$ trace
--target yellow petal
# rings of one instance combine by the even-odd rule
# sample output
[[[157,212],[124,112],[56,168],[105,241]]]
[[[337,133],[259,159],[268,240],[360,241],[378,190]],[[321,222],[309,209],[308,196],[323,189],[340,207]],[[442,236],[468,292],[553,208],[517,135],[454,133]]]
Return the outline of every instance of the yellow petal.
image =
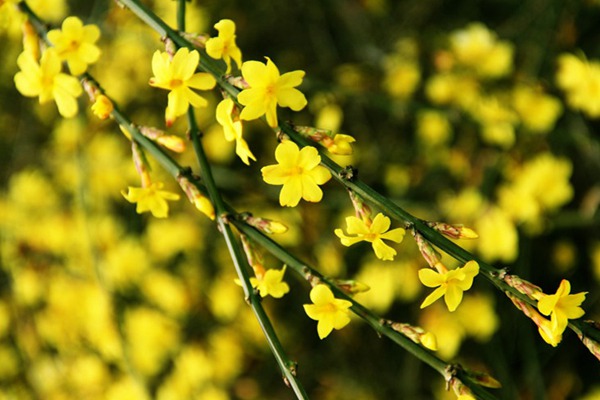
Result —
[[[446,293],[445,294],[444,299],[449,311],[451,312],[455,311],[459,304],[461,303],[463,295],[463,291],[455,285],[449,284],[446,289]]]
[[[370,232],[380,234],[386,232],[389,228],[391,223],[389,218],[381,213],[378,213],[373,220],[371,225],[370,228]]]
[[[323,196],[323,193],[319,186],[315,183],[311,176],[304,174],[300,176],[301,184],[302,198],[307,201],[312,202],[320,202]]]
[[[295,176],[289,178],[283,186],[280,193],[279,200],[281,206],[295,207],[299,202],[302,197],[302,180],[300,176]]]
[[[329,304],[334,300],[334,296],[331,290],[327,285],[323,284],[319,284],[312,288],[310,294],[310,298],[313,303],[318,305]]]
[[[444,277],[437,272],[429,268],[423,268],[418,271],[418,275],[420,280],[422,284],[428,287],[435,287],[440,286],[444,281]]]
[[[261,87],[268,85],[264,78],[266,76],[267,70],[266,66],[262,63],[257,61],[247,61],[242,64],[241,70],[244,80],[249,84],[250,88]],[[245,90],[240,93],[240,95],[245,92]],[[240,101],[243,105],[244,104],[241,99]]]
[[[299,111],[303,109],[307,105],[307,101],[305,96],[299,90],[295,89],[279,89],[276,94],[277,102],[281,107],[288,107],[294,111]]]
[[[439,287],[433,291],[430,295],[428,295],[422,303],[420,307],[422,309],[432,304],[444,295],[445,291],[444,287]]]
[[[309,172],[308,173],[312,178],[315,182],[316,184],[321,185],[327,182],[332,178],[331,174],[328,169],[324,167],[319,165],[320,166],[317,166]]]
[[[380,239],[376,239],[371,243],[377,257],[378,258],[385,261],[389,261],[394,259],[394,257],[397,253],[393,248],[387,245]]]

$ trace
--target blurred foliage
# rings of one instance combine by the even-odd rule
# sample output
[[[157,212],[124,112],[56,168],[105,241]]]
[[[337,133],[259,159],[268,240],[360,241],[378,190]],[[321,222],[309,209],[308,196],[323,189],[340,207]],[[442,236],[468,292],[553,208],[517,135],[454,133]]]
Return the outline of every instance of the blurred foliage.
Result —
[[[553,293],[563,277],[570,280],[575,292],[587,291],[586,318],[599,320],[600,245],[598,205],[600,201],[600,126],[597,115],[585,108],[600,100],[593,63],[600,58],[599,2],[591,0],[402,1],[380,0],[276,1],[208,1],[188,3],[188,31],[216,35],[213,25],[222,18],[234,19],[244,60],[272,58],[283,72],[302,68],[307,74],[302,88],[310,105],[297,115],[282,110],[278,117],[355,136],[354,155],[337,157],[339,163],[357,166],[361,178],[421,218],[471,225],[481,238],[459,243]],[[14,88],[15,61],[22,48],[19,19],[7,3],[1,6],[0,123],[0,399],[281,399],[294,397],[282,381],[258,325],[244,301],[224,244],[214,225],[184,201],[175,203],[167,220],[137,214],[120,192],[138,182],[127,142],[113,122],[96,119],[82,98],[80,116],[69,120],[59,118],[54,104],[38,105],[36,99],[23,98]],[[260,181],[260,167],[273,163],[274,136],[260,123],[246,124],[245,134],[258,161],[247,167],[234,157],[232,144],[225,141],[213,113],[218,97],[213,94],[210,109],[197,111],[217,181],[226,199],[239,209],[286,222],[291,230],[274,238],[327,275],[364,281],[372,289],[356,298],[386,318],[418,324],[438,335],[440,357],[492,373],[504,386],[494,392],[500,399],[600,399],[597,362],[571,332],[556,349],[541,341],[534,324],[483,280],[478,281],[454,314],[438,304],[419,310],[424,293],[415,272],[426,265],[413,243],[405,239],[394,262],[378,261],[365,243],[346,249],[332,233],[352,211],[345,190],[329,182],[322,203],[282,209],[277,205],[277,190]],[[263,301],[290,356],[298,361],[300,379],[314,399],[448,399],[442,379],[390,341],[382,340],[358,319],[320,342],[314,322],[303,313],[302,304],[308,303],[309,285],[286,272],[291,292],[279,300],[268,298]],[[149,86],[151,54],[162,46],[158,36],[129,12],[108,1],[28,1],[40,16],[57,25],[69,14],[100,26],[103,55],[90,71],[137,124],[162,127],[166,94]],[[174,26],[175,1],[145,2]],[[152,172],[176,192],[177,188],[157,166]],[[183,165],[196,165],[190,149],[178,157]],[[564,80],[582,80],[582,69],[589,68],[580,86],[564,84]],[[183,120],[168,131],[185,136]],[[569,65],[558,61],[565,52],[573,56]],[[266,256],[267,267],[282,267]]]

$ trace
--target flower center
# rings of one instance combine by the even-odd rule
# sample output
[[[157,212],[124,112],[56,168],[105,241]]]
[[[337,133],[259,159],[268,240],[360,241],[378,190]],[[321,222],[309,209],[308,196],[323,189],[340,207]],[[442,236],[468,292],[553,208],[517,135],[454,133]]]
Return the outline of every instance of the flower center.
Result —
[[[304,171],[302,167],[300,166],[295,166],[291,168],[290,168],[288,172],[289,176],[295,176],[302,175]]]
[[[175,89],[179,87],[183,84],[183,81],[180,79],[171,79],[169,82],[169,86],[171,89]]]
[[[377,233],[368,233],[364,234],[364,239],[367,241],[372,241],[376,239],[380,235]]]

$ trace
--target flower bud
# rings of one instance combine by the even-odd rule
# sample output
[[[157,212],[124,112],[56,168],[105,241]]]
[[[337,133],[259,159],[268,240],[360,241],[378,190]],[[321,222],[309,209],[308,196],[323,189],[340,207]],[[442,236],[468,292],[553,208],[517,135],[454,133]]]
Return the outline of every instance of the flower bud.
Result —
[[[278,234],[287,232],[288,228],[286,225],[281,222],[264,218],[259,217],[255,217],[249,213],[240,214],[243,221],[261,231],[268,234]]]
[[[203,195],[195,184],[191,182],[187,177],[183,176],[179,176],[177,179],[181,187],[184,191],[190,202],[200,211],[213,221],[215,217],[215,211],[213,205],[207,197]]]
[[[452,239],[474,239],[478,238],[478,234],[473,230],[462,225],[453,225],[441,222],[428,222],[427,225],[446,236]]]
[[[337,279],[333,281],[341,290],[350,295],[354,295],[358,293],[362,293],[371,290],[369,286],[363,283],[352,280],[345,280]]]
[[[91,107],[92,112],[100,119],[103,120],[108,118],[114,109],[114,105],[108,97],[100,93],[96,98],[94,102]]]

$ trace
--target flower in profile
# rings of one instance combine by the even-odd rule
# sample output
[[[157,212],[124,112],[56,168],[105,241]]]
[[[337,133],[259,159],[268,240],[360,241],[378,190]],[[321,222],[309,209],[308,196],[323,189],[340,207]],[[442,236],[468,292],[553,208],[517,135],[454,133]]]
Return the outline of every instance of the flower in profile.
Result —
[[[114,106],[110,99],[106,95],[101,94],[96,97],[94,102],[91,107],[93,113],[100,119],[107,119],[110,115],[114,108]]]
[[[242,136],[242,123],[239,118],[239,114],[232,99],[226,98],[217,105],[216,112],[216,117],[217,121],[223,128],[226,141],[231,141],[235,140],[236,144],[236,153],[245,164],[249,166],[249,159],[256,161],[255,157],[249,148],[247,143]]]
[[[211,58],[218,59],[223,59],[227,66],[226,74],[231,71],[231,60],[235,61],[238,67],[242,65],[242,54],[235,41],[236,36],[235,31],[236,27],[234,21],[227,19],[222,19],[213,26],[219,31],[218,37],[208,39],[206,43],[206,52]]]
[[[324,339],[335,329],[339,330],[346,326],[350,321],[349,313],[349,309],[353,304],[349,301],[335,298],[330,288],[323,284],[318,284],[311,289],[310,298],[313,304],[304,304],[305,313],[312,319],[318,321],[317,330],[320,339]]]
[[[463,292],[469,289],[472,285],[474,277],[479,273],[479,265],[475,260],[470,260],[463,267],[448,271],[440,262],[436,266],[440,272],[427,268],[422,269],[418,271],[419,278],[424,285],[428,287],[437,287],[421,304],[420,308],[424,308],[430,305],[443,296],[449,311],[454,312],[462,300]]]
[[[63,22],[62,29],[54,29],[48,32],[47,36],[49,40],[56,49],[61,60],[66,61],[72,75],[82,75],[87,69],[88,65],[94,63],[99,59],[101,52],[95,43],[100,38],[100,29],[95,25],[84,25],[79,18],[71,16],[66,18]]]
[[[169,206],[166,200],[177,200],[181,197],[178,194],[163,190],[162,189],[164,185],[162,182],[155,182],[146,187],[137,188],[135,187],[129,187],[127,193],[122,192],[123,195],[128,202],[137,204],[136,211],[139,214],[150,211],[155,218],[165,218],[168,216]]]
[[[240,115],[241,120],[253,120],[265,115],[269,126],[274,127],[278,126],[276,106],[288,107],[295,111],[299,111],[305,107],[307,103],[305,96],[295,87],[300,85],[305,74],[305,71],[297,70],[281,75],[277,67],[267,56],[266,64],[256,61],[248,61],[243,63],[241,70],[243,78],[250,87],[238,94],[238,101],[245,106]]]
[[[259,291],[261,298],[270,295],[275,298],[280,298],[290,291],[287,283],[283,281],[283,278],[286,268],[285,264],[281,270],[271,269],[266,270],[264,273],[250,278],[250,282],[252,286]]]
[[[575,294],[570,294],[571,286],[568,280],[563,279],[560,284],[555,294],[551,295],[542,295],[538,302],[538,309],[543,315],[550,316],[552,329],[560,332],[564,331],[568,323],[568,319],[576,319],[582,317],[585,312],[580,306],[585,299],[587,292],[583,292]]]
[[[67,118],[73,117],[78,111],[78,107],[76,99],[82,93],[82,89],[78,80],[74,77],[61,72],[61,61],[55,49],[49,47],[42,55],[39,64],[30,51],[21,53],[17,59],[17,63],[21,71],[17,72],[14,78],[15,84],[20,93],[28,97],[35,97],[39,96],[39,102],[42,104],[54,99],[57,105],[59,113],[63,116]]]
[[[345,235],[342,229],[337,229],[333,232],[341,239],[341,243],[345,246],[350,246],[358,242],[363,241],[371,242],[376,256],[382,260],[392,260],[397,253],[393,248],[383,242],[384,239],[399,243],[402,241],[405,234],[405,229],[399,228],[389,230],[391,223],[390,218],[379,212],[372,221],[370,219],[364,220],[351,216],[346,218],[347,231],[350,236]]]
[[[206,90],[210,90],[216,85],[216,81],[213,76],[208,73],[195,73],[197,67],[200,59],[198,51],[194,50],[190,52],[188,48],[180,48],[171,60],[169,53],[157,51],[153,54],[152,63],[152,68],[154,76],[150,79],[149,84],[154,87],[169,90],[168,103],[165,114],[166,123],[169,127],[178,116],[185,114],[188,111],[190,103],[193,107],[206,107],[209,102],[191,89]]]
[[[309,146],[299,149],[297,145],[291,141],[282,141],[275,150],[275,157],[279,164],[265,166],[261,170],[264,181],[269,184],[274,185],[283,185],[280,194],[279,199],[281,206],[288,206],[293,207],[297,205],[301,199],[311,202],[319,202],[322,198],[323,193],[319,186],[327,182],[332,177],[327,169],[319,164],[321,160],[317,150],[313,147]]]

